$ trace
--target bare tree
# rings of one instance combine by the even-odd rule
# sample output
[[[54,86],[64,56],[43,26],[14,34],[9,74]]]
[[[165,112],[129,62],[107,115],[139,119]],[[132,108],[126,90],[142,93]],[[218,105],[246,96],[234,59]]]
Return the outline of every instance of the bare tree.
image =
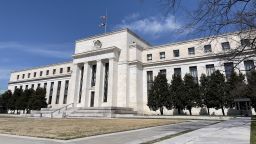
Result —
[[[221,54],[221,57],[226,60],[234,62],[235,67],[240,63],[245,60],[255,57],[256,51],[256,0],[202,0],[197,2],[198,4],[196,10],[187,11],[187,16],[189,20],[185,25],[179,32],[183,32],[189,29],[193,29],[194,33],[200,34],[200,36],[210,36],[209,39],[215,39],[218,35],[229,32],[233,31],[237,31],[235,34],[241,39],[236,41],[240,43],[237,47],[232,49],[225,53]],[[182,5],[187,1],[180,0],[160,0],[160,3],[166,7],[167,13],[174,13],[180,8],[187,10]]]

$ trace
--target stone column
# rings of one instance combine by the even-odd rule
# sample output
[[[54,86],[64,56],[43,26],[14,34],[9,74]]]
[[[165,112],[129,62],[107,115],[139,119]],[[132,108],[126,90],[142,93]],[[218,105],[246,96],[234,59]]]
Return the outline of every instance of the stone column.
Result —
[[[109,106],[116,106],[117,100],[116,92],[117,88],[116,86],[117,84],[117,63],[115,59],[113,58],[111,59],[109,59],[109,70],[108,85],[108,98],[107,102]]]
[[[74,103],[74,107],[76,107],[77,103],[78,92],[79,86],[79,80],[80,74],[79,76],[80,70],[78,64],[74,64],[72,71],[71,77],[69,85],[68,99],[67,104]]]
[[[89,94],[88,89],[90,82],[89,83],[90,78],[89,76],[90,68],[90,67],[88,63],[89,62],[85,62],[84,64],[84,68],[83,81],[82,93],[81,102],[84,107],[90,107],[88,106],[89,102]]]
[[[95,93],[94,106],[96,107],[100,107],[102,102],[102,94],[103,86],[102,88],[103,84],[103,64],[101,60],[98,60],[97,63],[96,74],[96,78]]]

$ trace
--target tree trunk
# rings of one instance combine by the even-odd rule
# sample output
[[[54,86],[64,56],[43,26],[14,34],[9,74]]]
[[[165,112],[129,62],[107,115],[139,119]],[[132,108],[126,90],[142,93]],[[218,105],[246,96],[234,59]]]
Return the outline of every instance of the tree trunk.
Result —
[[[192,115],[192,111],[190,107],[189,111],[190,115]]]
[[[224,109],[225,108],[221,107],[223,115],[224,117],[225,115]]]
[[[210,115],[210,108],[207,107],[208,115]]]
[[[160,114],[163,115],[163,107],[160,107]]]

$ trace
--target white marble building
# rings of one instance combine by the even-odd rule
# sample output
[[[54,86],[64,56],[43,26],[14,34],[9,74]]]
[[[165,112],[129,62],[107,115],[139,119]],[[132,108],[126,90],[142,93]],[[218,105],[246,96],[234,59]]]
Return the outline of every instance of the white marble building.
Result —
[[[33,68],[12,72],[10,78],[8,89],[13,90],[20,87],[24,89],[29,88],[45,87],[47,91],[46,95],[48,104],[53,108],[59,108],[72,103],[76,108],[101,107],[116,107],[131,108],[139,114],[155,114],[160,112],[150,111],[147,105],[147,92],[154,77],[160,72],[165,73],[170,83],[173,73],[179,73],[183,76],[187,73],[191,73],[197,80],[203,72],[208,75],[218,69],[223,72],[227,77],[230,73],[230,68],[235,64],[219,59],[220,55],[241,44],[241,38],[235,33],[231,33],[218,36],[216,39],[204,38],[156,46],[152,46],[147,42],[128,29],[122,29],[122,30],[94,36],[76,41],[75,52],[73,55],[73,61],[64,63]],[[238,66],[243,73],[248,69],[254,65],[255,58],[242,62]],[[193,114],[199,114],[200,108],[193,108]],[[221,114],[221,111],[212,109],[211,112],[217,114]],[[165,113],[171,114],[175,111],[165,111]],[[247,42],[246,38],[243,42]]]

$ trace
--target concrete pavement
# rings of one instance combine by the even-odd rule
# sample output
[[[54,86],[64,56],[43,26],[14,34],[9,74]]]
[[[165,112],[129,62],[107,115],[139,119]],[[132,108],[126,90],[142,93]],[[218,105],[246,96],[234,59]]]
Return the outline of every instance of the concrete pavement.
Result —
[[[208,144],[249,144],[250,142],[250,132],[251,118],[249,117],[244,117],[242,118],[236,118],[220,123],[202,128],[203,129],[196,130],[192,132],[181,135],[167,140],[162,141],[156,144]]]

